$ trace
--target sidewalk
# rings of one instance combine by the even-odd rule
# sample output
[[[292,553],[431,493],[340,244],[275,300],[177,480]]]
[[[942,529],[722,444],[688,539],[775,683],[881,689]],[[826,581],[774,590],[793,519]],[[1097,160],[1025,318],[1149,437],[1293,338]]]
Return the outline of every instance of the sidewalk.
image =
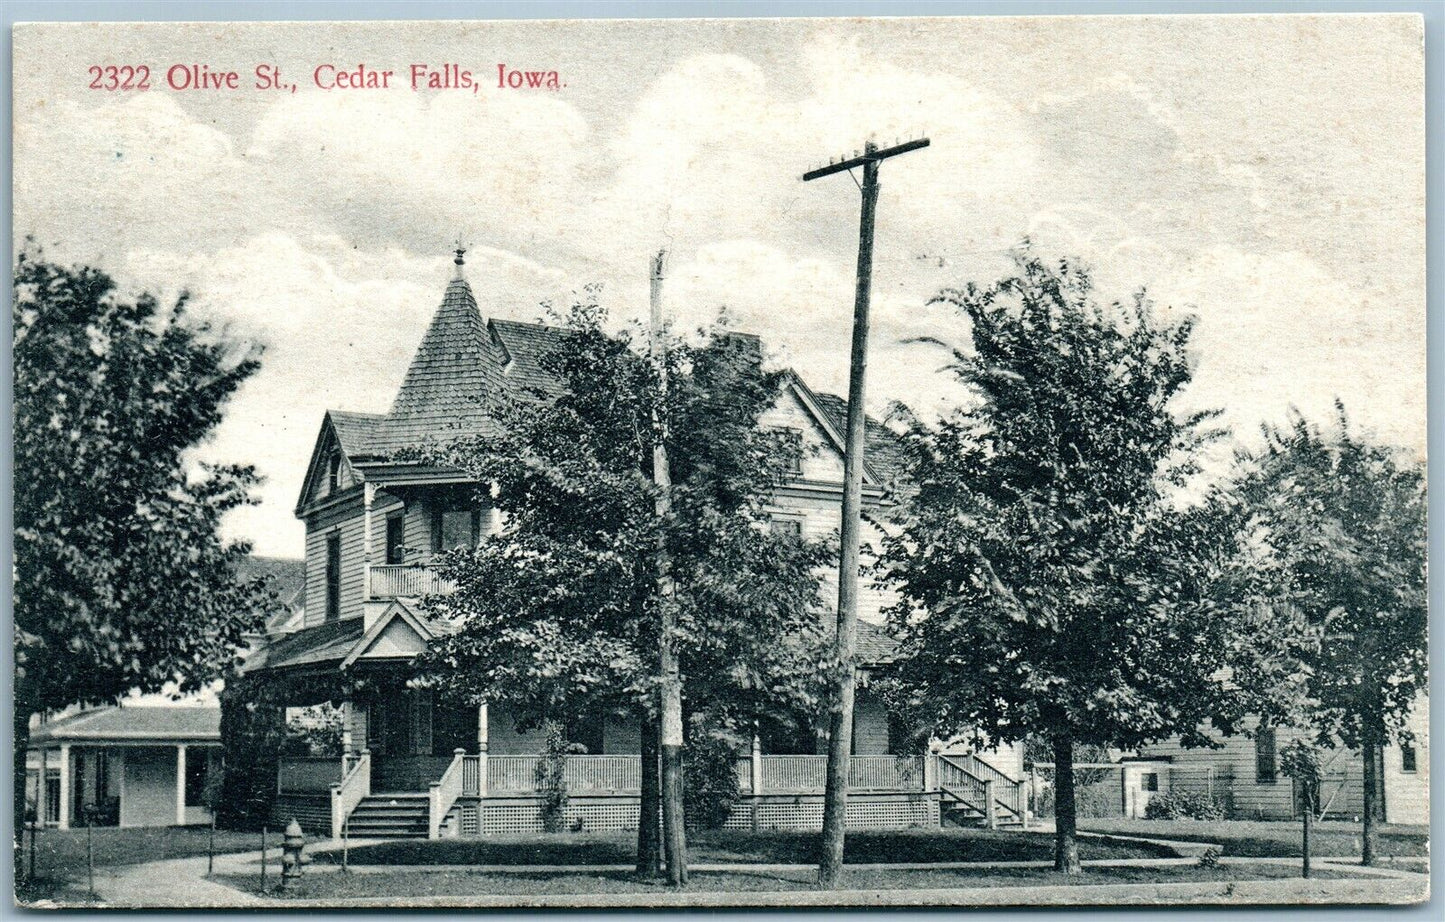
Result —
[[[651,892],[630,894],[554,894],[548,895],[480,894],[406,898],[406,906],[466,908],[576,907],[581,908],[849,906],[973,906],[1249,904],[1396,904],[1418,902],[1428,897],[1428,876],[1395,868],[1362,868],[1345,860],[1318,860],[1321,868],[1359,873],[1359,877],[1334,880],[1281,879],[1208,883],[1091,884],[903,890],[803,891],[768,892],[722,891]],[[394,904],[389,896],[319,900],[287,899],[250,894],[205,878],[206,859],[202,856],[107,869],[96,877],[96,892],[105,903],[114,908],[379,908]],[[631,870],[631,865],[589,866],[411,866],[401,869],[384,866],[352,866],[351,871],[371,875],[399,870],[504,873],[601,873]],[[989,869],[1050,867],[1049,861],[955,863],[919,865],[849,865],[861,869]],[[259,868],[260,852],[216,856],[216,874],[254,875]],[[1084,861],[1090,867],[1178,866],[1196,863],[1192,858]],[[799,865],[697,864],[692,870],[781,872],[805,867]],[[1221,858],[1221,864],[1296,865],[1298,858]],[[340,873],[339,865],[312,864],[305,873]],[[279,873],[279,848],[267,854],[270,868]]]

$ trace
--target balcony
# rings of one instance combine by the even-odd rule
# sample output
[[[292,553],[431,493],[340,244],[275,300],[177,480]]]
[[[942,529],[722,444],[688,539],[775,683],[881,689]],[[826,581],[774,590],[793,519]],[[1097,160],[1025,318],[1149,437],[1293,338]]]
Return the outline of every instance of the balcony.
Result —
[[[448,594],[456,590],[454,583],[441,578],[434,568],[418,564],[401,565],[372,565],[370,569],[369,598],[380,599],[401,597],[416,598],[432,595]]]

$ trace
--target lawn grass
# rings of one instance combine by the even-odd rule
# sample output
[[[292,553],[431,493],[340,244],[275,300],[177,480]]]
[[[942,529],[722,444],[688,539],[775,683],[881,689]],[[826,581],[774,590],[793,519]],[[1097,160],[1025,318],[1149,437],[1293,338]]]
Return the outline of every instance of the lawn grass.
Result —
[[[528,834],[423,841],[409,839],[349,849],[349,862],[359,865],[581,865],[632,864],[635,860],[635,832]],[[939,862],[1052,860],[1054,844],[1050,835],[968,829],[931,829],[850,832],[846,840],[845,863],[859,864],[935,863]],[[817,832],[764,832],[709,830],[689,833],[689,858],[692,863],[747,863],[816,864]],[[1169,850],[1147,845],[1120,844],[1083,840],[1079,847],[1083,860],[1172,856]],[[340,863],[340,852],[317,854],[317,861]]]
[[[1086,831],[1184,841],[1217,843],[1222,846],[1224,855],[1243,857],[1299,857],[1301,853],[1301,824],[1296,821],[1235,821],[1087,819],[1079,821],[1080,829]],[[1360,853],[1360,824],[1331,821],[1314,825],[1311,854],[1322,857],[1357,857]],[[1379,858],[1428,856],[1428,827],[1419,826],[1380,825],[1378,829],[1377,854]]]
[[[310,873],[278,896],[300,899],[393,898],[501,895],[661,893],[669,889],[661,879],[639,880],[627,871],[591,874],[485,873],[461,871],[402,871],[379,873]],[[973,871],[845,869],[841,885],[843,889],[864,890],[983,888],[1028,886],[1214,882],[1298,878],[1298,868],[1269,865],[1250,866],[1222,865],[1213,867],[1188,866],[1107,868],[1088,868],[1080,875],[1064,875],[1045,869],[1006,869]],[[798,891],[815,889],[815,872],[808,868],[771,872],[693,872],[689,892]],[[227,875],[216,879],[246,892],[259,893],[259,875]],[[1336,879],[1350,875],[1322,868],[1314,875],[1320,879]]]
[[[128,865],[168,859],[206,855],[210,831],[203,827],[132,828],[99,827],[92,830],[94,862],[97,867]],[[37,877],[50,877],[63,872],[84,874],[86,867],[87,834],[85,829],[57,830],[41,830],[37,834],[35,850]],[[260,834],[231,832],[217,829],[214,834],[216,854],[260,850]],[[24,854],[25,867],[29,867],[29,833],[27,829]],[[273,831],[267,844],[279,846],[281,836]]]

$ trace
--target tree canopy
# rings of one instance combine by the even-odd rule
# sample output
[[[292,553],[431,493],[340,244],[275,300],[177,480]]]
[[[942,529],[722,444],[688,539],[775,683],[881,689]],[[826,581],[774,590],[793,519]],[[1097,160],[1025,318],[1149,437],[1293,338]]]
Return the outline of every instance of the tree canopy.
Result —
[[[939,735],[970,733],[1009,743],[1036,732],[1050,738],[1062,776],[1076,744],[1128,748],[1179,733],[1197,743],[1204,718],[1222,716],[1224,654],[1232,641],[1217,587],[1239,576],[1229,525],[1212,501],[1185,508],[1175,499],[1199,472],[1197,450],[1215,435],[1213,411],[1181,413],[1176,400],[1191,380],[1191,320],[1163,324],[1142,291],[1129,304],[1097,304],[1088,271],[1068,260],[1050,264],[1026,249],[1016,254],[1016,272],[984,289],[973,285],[939,295],[967,321],[968,348],[952,348],[948,371],[969,387],[976,401],[934,424],[913,418],[904,439],[913,484],[898,527],[885,543],[885,572],[902,597],[890,616],[902,642],[892,694],[898,707],[928,717]],[[1072,790],[1059,778],[1060,866],[1078,866],[1072,843]]]
[[[15,716],[17,759],[23,758],[28,718],[33,712],[109,700],[135,689],[154,692],[173,682],[182,693],[223,675],[234,665],[243,634],[256,628],[270,598],[263,581],[237,578],[237,564],[250,551],[245,543],[223,541],[218,530],[224,513],[249,502],[257,477],[250,467],[196,463],[193,452],[217,425],[226,402],[259,365],[254,350],[188,317],[185,297],[167,309],[150,293],[124,299],[106,273],[87,267],[66,268],[22,253],[17,262],[13,306],[15,502]]]
[[[501,396],[492,409],[495,432],[425,452],[429,460],[461,468],[479,483],[479,503],[500,510],[505,527],[447,558],[443,573],[458,586],[454,594],[427,600],[432,614],[455,624],[457,631],[439,640],[421,664],[430,681],[460,698],[510,702],[534,720],[605,710],[634,714],[654,710],[658,678],[657,548],[661,535],[671,558],[679,620],[677,638],[690,710],[712,709],[719,720],[745,719],[779,700],[808,702],[817,694],[818,582],[813,572],[826,552],[818,543],[768,529],[767,498],[791,466],[790,441],[757,421],[777,400],[783,376],[762,370],[754,350],[739,347],[742,340],[715,332],[698,345],[674,340],[669,347],[669,385],[664,396],[653,367],[635,347],[630,330],[608,333],[603,312],[588,300],[566,314],[566,344],[541,360],[558,387]],[[673,483],[672,515],[656,515],[651,449],[665,422]]]

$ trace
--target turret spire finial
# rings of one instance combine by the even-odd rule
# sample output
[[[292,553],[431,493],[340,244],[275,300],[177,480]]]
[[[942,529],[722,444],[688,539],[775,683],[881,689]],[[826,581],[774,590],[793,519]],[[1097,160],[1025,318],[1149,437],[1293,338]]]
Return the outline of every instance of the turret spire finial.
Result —
[[[466,252],[466,248],[458,237],[455,243],[454,255],[454,263],[456,266],[456,278],[462,278],[462,268],[464,265],[464,256]]]

